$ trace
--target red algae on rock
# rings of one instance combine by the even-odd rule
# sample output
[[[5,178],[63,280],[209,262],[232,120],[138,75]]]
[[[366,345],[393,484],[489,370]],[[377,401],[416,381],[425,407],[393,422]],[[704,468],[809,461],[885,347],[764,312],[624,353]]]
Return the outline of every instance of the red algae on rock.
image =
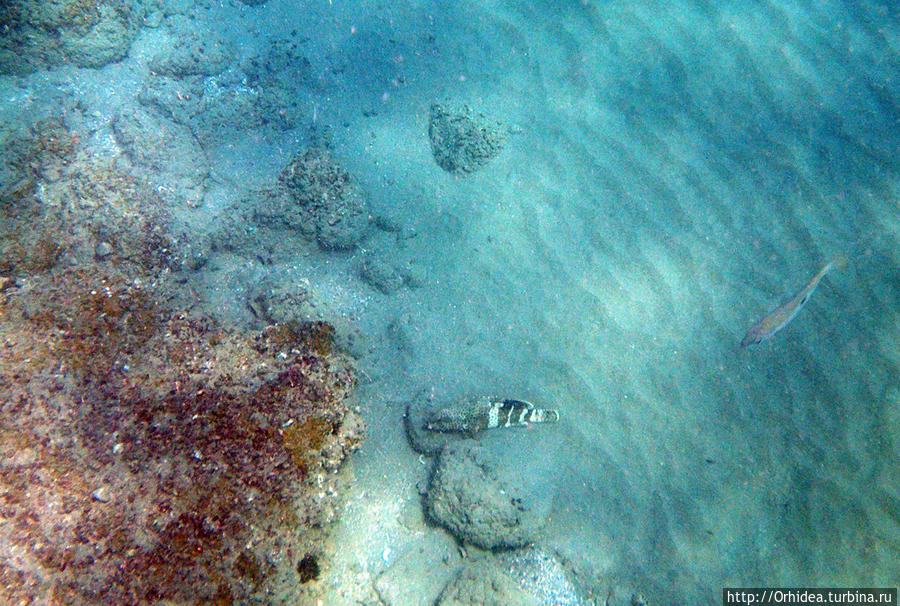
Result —
[[[60,603],[155,603],[164,599],[180,603],[296,603],[304,589],[299,582],[298,564],[317,549],[334,508],[340,477],[333,472],[361,437],[361,423],[343,404],[354,382],[349,365],[341,358],[277,346],[264,335],[225,334],[211,321],[175,313],[148,304],[149,293],[135,285],[110,290],[111,278],[90,280],[80,271],[70,271],[46,278],[57,287],[36,291],[14,288],[3,291],[2,313],[3,355],[0,359],[0,545],[0,602],[15,603],[53,599]],[[74,311],[71,318],[61,317],[64,302]],[[34,308],[50,311],[31,315]]]
[[[312,604],[321,591],[313,581],[327,562],[324,536],[336,513],[345,472],[341,464],[362,438],[363,423],[345,404],[354,382],[351,364],[331,346],[335,330],[323,322],[249,332],[223,327],[201,314],[182,312],[187,298],[175,277],[181,263],[162,206],[143,182],[67,149],[61,162],[42,152],[33,163],[23,151],[22,186],[4,196],[0,217],[10,229],[0,229],[2,251],[21,251],[0,264],[0,604]],[[39,237],[60,248],[41,254]],[[43,195],[28,193],[39,186]]]

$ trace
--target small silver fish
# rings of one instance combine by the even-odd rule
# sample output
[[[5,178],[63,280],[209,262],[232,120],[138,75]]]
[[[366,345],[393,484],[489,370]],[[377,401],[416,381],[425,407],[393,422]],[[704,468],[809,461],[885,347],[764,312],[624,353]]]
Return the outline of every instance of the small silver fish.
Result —
[[[425,419],[424,428],[430,431],[464,433],[472,435],[486,429],[502,427],[527,426],[536,423],[551,423],[559,421],[559,412],[555,410],[537,408],[531,403],[522,400],[498,398],[489,396],[482,396],[471,399],[463,400],[433,412]]]
[[[846,266],[847,261],[845,255],[839,255],[827,264],[794,296],[780,305],[772,312],[757,322],[747,333],[741,343],[742,348],[757,344],[770,338],[789,323],[805,305],[824,276],[833,269],[840,269]]]

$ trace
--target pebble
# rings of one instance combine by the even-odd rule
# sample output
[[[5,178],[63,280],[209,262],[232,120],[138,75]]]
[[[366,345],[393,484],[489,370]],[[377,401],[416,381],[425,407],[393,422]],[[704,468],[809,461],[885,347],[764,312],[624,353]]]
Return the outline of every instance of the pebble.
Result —
[[[95,251],[95,255],[97,259],[102,259],[112,254],[113,250],[112,246],[109,242],[101,241],[96,244]]]

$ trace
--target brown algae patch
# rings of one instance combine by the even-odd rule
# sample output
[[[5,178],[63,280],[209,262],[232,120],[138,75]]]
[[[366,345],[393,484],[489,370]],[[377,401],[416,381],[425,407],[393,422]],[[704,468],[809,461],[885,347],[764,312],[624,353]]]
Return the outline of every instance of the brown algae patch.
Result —
[[[48,598],[63,602],[154,603],[162,599],[185,603],[244,603],[251,599],[284,604],[303,596],[296,569],[304,555],[317,549],[337,502],[321,494],[336,495],[341,484],[336,469],[361,438],[359,419],[350,419],[344,402],[354,383],[346,360],[299,351],[288,355],[263,335],[230,334],[207,319],[184,315],[152,304],[149,292],[137,286],[116,286],[122,277],[89,279],[80,271],[68,271],[46,278],[52,287],[40,291],[17,288],[3,290],[3,355],[0,359],[0,537],[9,547],[0,565],[0,598],[8,604]],[[32,317],[27,309],[44,310]]]
[[[4,190],[0,213],[0,544],[0,602],[80,604],[284,604],[311,603],[323,590],[310,581],[327,562],[323,544],[347,477],[340,465],[363,438],[363,424],[345,403],[355,384],[351,364],[333,348],[334,328],[322,321],[275,327],[256,333],[221,326],[203,314],[185,312],[193,299],[177,276],[183,265],[164,203],[147,184],[77,150],[77,138],[57,124],[34,127],[38,133],[49,127],[53,134],[32,142],[19,141],[14,187]]]

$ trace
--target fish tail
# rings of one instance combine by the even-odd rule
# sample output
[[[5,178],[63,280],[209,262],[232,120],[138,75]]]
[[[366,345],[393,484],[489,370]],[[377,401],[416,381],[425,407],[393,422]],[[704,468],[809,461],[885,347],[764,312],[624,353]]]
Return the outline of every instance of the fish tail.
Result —
[[[531,422],[553,423],[558,422],[560,417],[558,410],[552,409],[535,409],[532,415]]]
[[[839,253],[828,263],[827,267],[830,269],[834,269],[841,270],[845,269],[848,263],[848,259],[844,253]]]

